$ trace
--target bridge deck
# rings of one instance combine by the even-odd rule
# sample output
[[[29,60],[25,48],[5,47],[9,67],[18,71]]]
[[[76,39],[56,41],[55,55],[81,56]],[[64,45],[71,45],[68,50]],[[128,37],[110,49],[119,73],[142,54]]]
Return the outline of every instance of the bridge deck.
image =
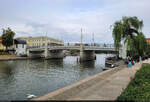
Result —
[[[91,51],[89,50],[94,51],[92,50],[97,51],[115,51],[115,48],[113,47],[106,47],[92,46],[84,46],[84,50],[88,50]],[[80,46],[50,46],[52,47],[48,47],[48,50],[80,50]],[[45,50],[45,48],[43,47],[39,47],[41,48],[28,48],[33,51],[41,50]]]

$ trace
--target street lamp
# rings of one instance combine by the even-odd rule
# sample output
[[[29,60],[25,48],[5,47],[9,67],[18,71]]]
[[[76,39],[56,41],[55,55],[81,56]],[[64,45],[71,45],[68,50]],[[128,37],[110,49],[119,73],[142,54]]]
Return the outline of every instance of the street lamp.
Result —
[[[94,47],[94,32],[92,35],[93,45]]]
[[[81,37],[80,41],[81,39],[81,45],[83,43],[83,39],[82,28],[81,29]]]

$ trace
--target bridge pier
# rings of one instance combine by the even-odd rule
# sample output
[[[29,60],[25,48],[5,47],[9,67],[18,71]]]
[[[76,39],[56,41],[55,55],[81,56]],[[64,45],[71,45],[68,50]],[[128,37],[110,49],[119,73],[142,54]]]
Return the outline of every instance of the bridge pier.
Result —
[[[95,51],[85,50],[86,51],[81,51],[80,54],[80,62],[87,61],[97,60],[96,59]]]
[[[27,55],[29,58],[30,54],[30,50],[29,49],[25,50],[27,51]]]
[[[83,44],[80,48],[80,62],[87,61],[97,60],[96,59],[95,51],[93,50],[84,50]]]
[[[43,52],[45,51],[33,51],[27,50],[27,56],[30,58],[39,58],[43,57]]]
[[[64,55],[63,50],[48,50],[47,52],[47,56],[45,56],[45,59],[60,59],[64,58]]]

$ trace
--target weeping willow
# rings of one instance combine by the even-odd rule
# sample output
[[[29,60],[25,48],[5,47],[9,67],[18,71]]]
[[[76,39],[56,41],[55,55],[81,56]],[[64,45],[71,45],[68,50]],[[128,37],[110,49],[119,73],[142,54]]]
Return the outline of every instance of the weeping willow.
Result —
[[[118,52],[117,55],[118,57],[119,55],[119,49],[121,45],[121,41],[123,30],[122,26],[123,28],[123,26],[121,22],[122,21],[118,21],[116,22],[115,22],[113,31],[112,35],[113,34],[114,41],[114,45],[117,52]]]
[[[146,40],[144,35],[141,30],[142,30],[143,25],[143,21],[138,19],[137,17],[125,17],[127,16],[123,17],[122,18],[120,21],[117,21],[114,23],[113,30],[112,34],[114,39],[114,44],[116,51],[119,51],[119,49],[121,45],[121,42],[124,38],[125,40],[126,41],[122,43],[127,43],[127,49],[130,50],[131,54],[131,56],[135,55],[139,56],[143,56],[144,54],[144,52],[146,44]],[[119,56],[119,53],[117,53],[117,56]]]
[[[130,51],[131,56],[136,57],[136,56],[140,57],[144,56],[145,53],[147,49],[147,44],[146,39],[143,33],[141,31],[137,36],[133,36],[133,39],[128,39],[128,44]]]

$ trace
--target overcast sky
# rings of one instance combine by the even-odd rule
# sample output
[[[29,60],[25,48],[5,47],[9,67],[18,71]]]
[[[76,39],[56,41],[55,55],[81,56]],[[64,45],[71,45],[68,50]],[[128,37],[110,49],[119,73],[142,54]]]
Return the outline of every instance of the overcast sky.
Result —
[[[1,36],[2,31],[1,29],[4,28],[10,27],[12,30],[16,32],[16,37],[25,36],[46,36],[46,32],[49,37],[52,37],[63,40],[66,42],[79,42],[80,40],[80,29],[83,28],[83,38],[84,42],[92,42],[92,33],[94,33],[95,42],[100,43],[113,43],[112,32],[111,26],[116,20],[120,20],[123,16],[137,16],[139,19],[144,21],[144,24],[143,31],[146,37],[150,37],[150,0],[0,0],[0,34]]]

